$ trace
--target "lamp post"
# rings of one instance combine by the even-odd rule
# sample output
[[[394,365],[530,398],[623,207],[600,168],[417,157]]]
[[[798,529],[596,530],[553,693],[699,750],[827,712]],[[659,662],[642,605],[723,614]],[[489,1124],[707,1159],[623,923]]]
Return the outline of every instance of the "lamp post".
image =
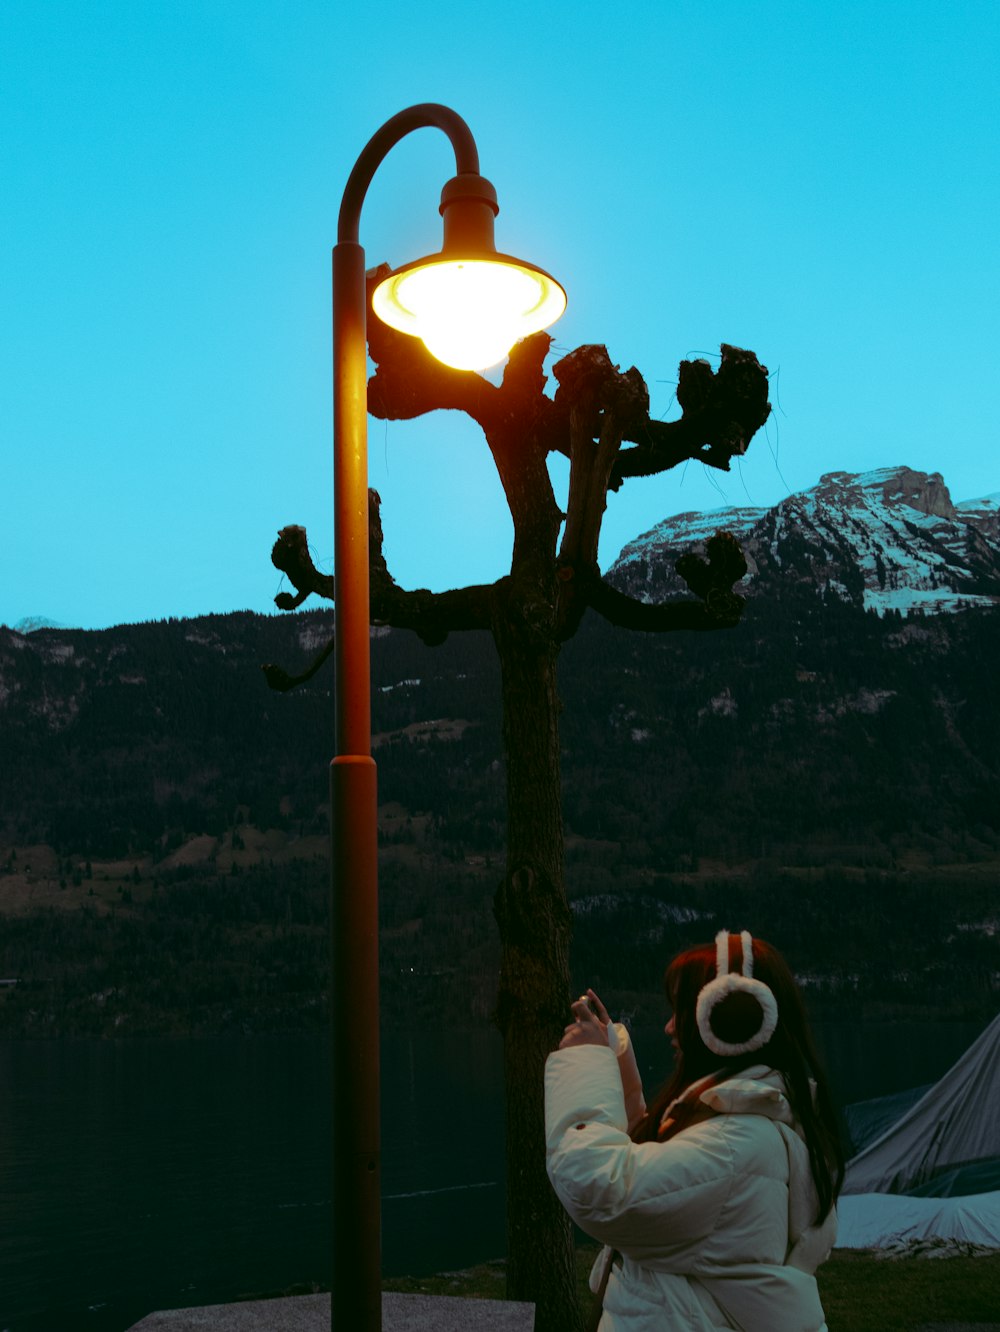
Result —
[[[358,240],[361,207],[374,173],[393,145],[416,128],[437,127],[448,135],[455,153],[456,175],[443,187],[440,208],[445,223],[442,251],[391,272],[373,292],[372,306],[381,319],[403,332],[420,337],[438,358],[460,370],[482,369],[501,360],[516,340],[547,326],[561,315],[567,301],[562,287],[542,269],[496,251],[492,228],[498,208],[494,186],[479,174],[478,152],[469,127],[455,112],[438,104],[420,104],[396,114],[379,129],[360,154],[345,187],[333,257],[333,315],[336,755],[331,765],[332,933],[331,1025],[333,1096],[333,1246],[331,1324],[338,1332],[379,1332],[381,1321],[377,803],[376,771],[371,752],[368,531],[365,255]]]

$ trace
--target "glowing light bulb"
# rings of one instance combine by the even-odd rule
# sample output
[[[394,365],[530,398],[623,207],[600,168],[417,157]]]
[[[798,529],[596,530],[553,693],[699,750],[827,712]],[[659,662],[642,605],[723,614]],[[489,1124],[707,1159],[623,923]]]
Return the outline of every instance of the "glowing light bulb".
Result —
[[[516,341],[547,326],[560,316],[566,305],[565,294],[557,282],[541,270],[498,255],[495,259],[432,259],[410,265],[389,276],[375,289],[372,301],[375,312],[383,321],[402,332],[421,338],[433,355],[455,369],[482,370],[501,361]]]
[[[453,368],[467,370],[484,370],[504,360],[517,339],[516,333],[508,329],[474,327],[466,329],[456,329],[443,323],[440,327],[427,329],[421,338],[428,350],[439,360]]]

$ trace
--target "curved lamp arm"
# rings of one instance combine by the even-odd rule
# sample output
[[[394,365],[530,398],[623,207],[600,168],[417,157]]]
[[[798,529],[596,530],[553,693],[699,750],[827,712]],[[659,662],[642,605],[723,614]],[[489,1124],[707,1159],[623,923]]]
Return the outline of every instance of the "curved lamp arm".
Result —
[[[419,128],[436,127],[447,133],[455,152],[456,174],[479,173],[479,155],[471,130],[463,118],[449,108],[437,103],[422,103],[401,111],[389,119],[372,137],[359,156],[346,184],[338,222],[338,242],[358,242],[361,207],[376,170],[391,149],[406,135]]]

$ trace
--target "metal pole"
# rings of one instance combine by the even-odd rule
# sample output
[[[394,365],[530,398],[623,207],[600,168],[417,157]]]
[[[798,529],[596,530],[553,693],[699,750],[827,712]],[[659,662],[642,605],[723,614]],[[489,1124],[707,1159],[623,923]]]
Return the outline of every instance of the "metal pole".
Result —
[[[331,1026],[333,1097],[333,1147],[331,1328],[339,1332],[381,1332],[380,1138],[379,1127],[379,1029],[376,769],[370,747],[370,687],[365,255],[361,245],[343,241],[333,251],[333,359],[334,429],[336,756],[331,765],[332,882],[331,887]]]
[[[447,134],[455,151],[456,172],[479,173],[478,153],[469,127],[455,112],[437,104],[420,104],[391,117],[365,146],[347,181],[338,221],[338,243],[333,250],[333,363],[334,431],[336,755],[331,765],[332,880],[331,885],[331,1053],[333,1088],[333,1126],[331,1328],[336,1332],[381,1332],[380,1134],[379,1117],[379,1007],[376,768],[371,756],[369,544],[367,454],[367,368],[365,255],[358,239],[361,207],[373,174],[389,149],[413,129],[436,126]]]

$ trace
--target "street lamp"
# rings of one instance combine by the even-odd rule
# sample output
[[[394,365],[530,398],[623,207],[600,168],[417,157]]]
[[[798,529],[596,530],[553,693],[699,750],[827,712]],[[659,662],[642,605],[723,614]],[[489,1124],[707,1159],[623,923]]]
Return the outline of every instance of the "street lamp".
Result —
[[[372,306],[384,322],[423,341],[438,358],[461,370],[482,369],[501,360],[516,340],[550,325],[565,309],[565,292],[551,276],[532,264],[496,252],[492,228],[498,209],[495,189],[479,172],[478,152],[469,127],[457,114],[442,105],[421,103],[390,118],[363,149],[345,185],[333,258],[336,755],[331,766],[332,877],[331,900],[332,962],[331,1009],[333,1101],[333,1253],[331,1324],[339,1332],[379,1332],[381,1321],[378,926],[376,769],[371,754],[367,438],[365,253],[358,240],[361,207],[374,173],[392,146],[418,127],[436,127],[447,133],[455,152],[456,174],[441,191],[444,238],[441,251],[390,273],[373,292]]]

